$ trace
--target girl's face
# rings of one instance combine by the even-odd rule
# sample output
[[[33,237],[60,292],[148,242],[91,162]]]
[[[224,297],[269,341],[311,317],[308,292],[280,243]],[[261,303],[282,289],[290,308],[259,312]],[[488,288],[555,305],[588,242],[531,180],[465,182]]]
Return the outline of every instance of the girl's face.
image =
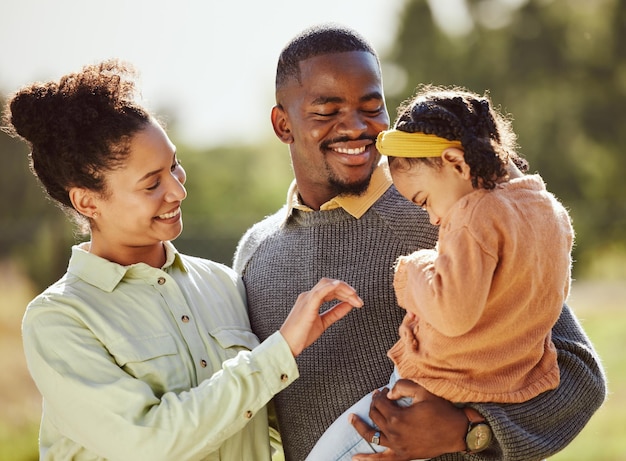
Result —
[[[468,165],[464,162],[462,151],[453,148],[445,150],[442,156],[442,165],[437,165],[424,162],[415,163],[409,166],[404,160],[398,159],[391,164],[391,172],[394,184],[400,193],[410,201],[423,208],[428,212],[431,224],[439,225],[442,219],[457,201],[465,195],[473,191]],[[448,151],[454,151],[451,156],[444,153]]]
[[[97,214],[92,220],[92,238],[90,251],[112,261],[127,265],[139,262],[144,262],[159,268],[165,260],[162,242],[174,239],[180,235],[183,225],[180,205],[187,195],[184,185],[186,178],[186,174],[176,157],[176,149],[160,125],[153,121],[131,139],[130,152],[126,162],[122,167],[106,173],[107,192],[105,196],[93,196],[93,211]]]

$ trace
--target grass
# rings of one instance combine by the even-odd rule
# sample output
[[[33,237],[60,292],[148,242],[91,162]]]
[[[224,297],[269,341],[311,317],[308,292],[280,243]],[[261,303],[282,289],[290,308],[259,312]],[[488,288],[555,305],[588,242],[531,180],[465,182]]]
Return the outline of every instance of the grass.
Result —
[[[33,290],[28,281],[21,274],[16,266],[0,262],[0,293],[2,293],[2,309],[0,309],[0,367],[3,371],[0,375],[0,449],[0,461],[34,461],[38,459],[37,441],[38,427],[41,410],[41,398],[27,371],[21,343],[20,328],[21,317],[25,306],[33,296]]]
[[[606,461],[626,461],[626,410],[626,356],[624,352],[626,348],[626,282],[574,282],[574,288],[569,303],[577,315],[600,355],[608,378],[609,388],[609,396],[604,406],[600,408],[580,434],[566,449],[551,458],[551,461],[593,460]]]
[[[606,403],[594,416],[579,436],[564,450],[549,461],[576,461],[580,460],[613,461],[626,460],[626,439],[624,430],[626,422],[626,359],[623,352],[626,348],[626,282],[594,282],[578,281],[574,283],[569,303],[579,318],[601,357],[608,377],[610,394]],[[0,368],[4,371],[0,375],[0,461],[34,461],[38,459],[37,446],[37,436],[41,407],[40,397],[25,367],[20,338],[20,322],[24,307],[34,294],[27,280],[22,277],[15,266],[0,262],[0,290],[3,300],[3,307],[0,311]]]

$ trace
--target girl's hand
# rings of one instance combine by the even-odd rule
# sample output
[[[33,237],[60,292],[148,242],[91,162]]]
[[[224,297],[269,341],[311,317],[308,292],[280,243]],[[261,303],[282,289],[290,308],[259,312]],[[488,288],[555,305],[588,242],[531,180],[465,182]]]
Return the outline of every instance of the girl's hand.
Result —
[[[352,287],[343,281],[326,278],[322,278],[312,289],[299,295],[291,311],[279,330],[287,342],[295,358],[307,347],[320,337],[323,332],[334,323],[345,316],[355,307],[363,307],[363,302]],[[333,299],[342,301],[320,315],[319,310],[322,304]]]

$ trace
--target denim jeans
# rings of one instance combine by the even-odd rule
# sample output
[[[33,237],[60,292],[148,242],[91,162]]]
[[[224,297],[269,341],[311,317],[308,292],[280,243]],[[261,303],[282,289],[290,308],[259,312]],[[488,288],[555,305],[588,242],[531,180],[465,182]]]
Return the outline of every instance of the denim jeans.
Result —
[[[369,416],[369,412],[372,399],[371,392],[356,403],[343,413],[340,417],[335,420],[318,441],[307,457],[305,461],[350,461],[352,456],[356,454],[376,453],[385,451],[386,447],[372,443],[362,438],[352,425],[348,422],[348,416],[353,413],[359,416],[371,426],[376,427]],[[396,401],[397,404],[403,406],[410,406],[413,400],[407,397]],[[388,386],[391,388],[399,378],[395,369]]]

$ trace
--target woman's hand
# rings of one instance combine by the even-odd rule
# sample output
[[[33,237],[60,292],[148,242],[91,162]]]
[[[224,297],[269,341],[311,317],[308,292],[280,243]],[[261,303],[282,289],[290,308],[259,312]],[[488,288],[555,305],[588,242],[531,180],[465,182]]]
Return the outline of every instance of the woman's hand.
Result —
[[[350,312],[353,307],[363,307],[363,302],[352,287],[343,281],[326,278],[322,278],[312,289],[299,295],[291,311],[279,330],[288,344],[295,358],[307,347],[320,337],[327,328]],[[321,304],[335,299],[342,301],[320,315],[319,311]]]

